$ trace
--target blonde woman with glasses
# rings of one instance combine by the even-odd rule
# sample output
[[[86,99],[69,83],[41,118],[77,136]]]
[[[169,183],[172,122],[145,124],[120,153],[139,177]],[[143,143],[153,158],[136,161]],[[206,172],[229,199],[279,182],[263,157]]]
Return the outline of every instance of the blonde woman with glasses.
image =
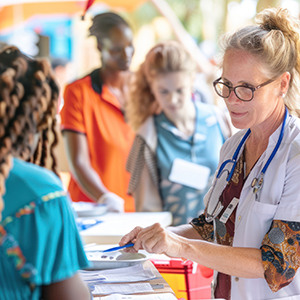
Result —
[[[224,53],[222,65],[222,76],[214,82],[215,92],[223,98],[230,114],[233,125],[241,130],[225,142],[221,150],[219,164],[212,187],[205,197],[206,207],[204,213],[187,225],[165,229],[156,224],[144,229],[138,227],[121,239],[120,246],[132,240],[135,244],[131,251],[145,249],[149,252],[162,253],[172,257],[183,257],[197,262],[215,270],[213,297],[236,300],[265,299],[297,300],[300,296],[300,275],[297,271],[300,264],[300,195],[299,191],[300,169],[300,123],[298,118],[300,113],[299,94],[300,52],[300,23],[298,19],[291,17],[287,10],[279,8],[264,9],[257,17],[255,25],[246,27],[224,36],[222,42]]]

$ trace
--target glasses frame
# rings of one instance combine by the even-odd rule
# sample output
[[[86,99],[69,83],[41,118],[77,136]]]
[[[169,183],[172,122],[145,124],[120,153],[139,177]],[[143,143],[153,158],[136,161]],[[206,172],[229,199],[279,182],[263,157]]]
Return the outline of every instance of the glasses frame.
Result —
[[[254,97],[254,92],[261,88],[262,87],[267,85],[276,80],[274,79],[270,79],[263,83],[255,87],[240,85],[233,87],[231,87],[224,83],[219,81],[223,78],[221,77],[220,77],[213,82],[213,84],[215,91],[220,97],[225,98],[229,98],[232,91],[234,91],[235,94],[238,99],[242,101],[247,102],[251,101]],[[252,90],[252,95],[251,99],[248,100],[244,100],[239,97],[236,92],[236,89],[240,87],[243,87]],[[229,93],[228,97],[225,97],[221,95],[217,92],[216,85],[220,83],[224,85],[229,89]]]

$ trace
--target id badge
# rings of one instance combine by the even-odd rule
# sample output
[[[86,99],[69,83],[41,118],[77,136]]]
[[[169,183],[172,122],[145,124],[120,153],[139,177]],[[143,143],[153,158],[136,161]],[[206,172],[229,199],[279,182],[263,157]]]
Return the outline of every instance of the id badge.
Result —
[[[234,197],[222,215],[220,219],[220,222],[224,223],[225,225],[227,221],[233,212],[239,201],[239,199],[235,197]]]
[[[206,188],[211,171],[208,167],[200,165],[178,158],[176,158],[173,162],[172,168],[169,176],[169,180],[173,182],[181,184],[198,190],[202,190]]]

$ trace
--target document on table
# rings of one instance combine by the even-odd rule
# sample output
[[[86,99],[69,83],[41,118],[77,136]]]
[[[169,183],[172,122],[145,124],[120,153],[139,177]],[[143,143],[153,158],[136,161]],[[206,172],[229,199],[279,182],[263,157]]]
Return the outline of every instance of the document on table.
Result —
[[[92,294],[95,295],[100,295],[119,294],[128,294],[143,293],[152,292],[154,291],[152,287],[149,283],[133,283],[131,284],[104,284],[94,285],[94,290],[92,290]]]
[[[137,264],[139,265],[129,266],[131,267],[112,269],[107,270],[89,271],[80,271],[80,275],[85,282],[89,284],[110,283],[122,283],[142,281],[147,281],[156,278],[154,274],[150,268],[144,269],[142,264]]]
[[[173,294],[169,293],[161,293],[157,294],[139,295],[124,295],[116,294],[108,296],[102,297],[101,298],[101,300],[177,300],[177,299]],[[99,300],[100,298],[94,298],[94,300]]]

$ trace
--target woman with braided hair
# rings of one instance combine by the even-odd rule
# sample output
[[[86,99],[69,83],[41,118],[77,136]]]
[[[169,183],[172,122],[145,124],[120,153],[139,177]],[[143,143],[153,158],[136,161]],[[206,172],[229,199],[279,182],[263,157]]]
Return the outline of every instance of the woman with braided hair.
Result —
[[[132,43],[133,34],[125,20],[115,13],[107,12],[94,17],[92,25],[89,30],[91,35],[96,37],[98,49],[101,54],[101,68],[95,70],[90,74],[68,85],[65,90],[64,97],[65,102],[61,112],[63,138],[71,175],[71,180],[68,188],[73,201],[96,202],[106,204],[108,211],[115,212],[133,212],[135,209],[133,197],[127,194],[127,189],[129,181],[129,173],[125,171],[126,160],[135,135],[124,119],[124,108],[127,97],[128,82],[130,77],[129,68],[134,50]]]
[[[47,133],[49,126],[54,130],[57,100],[59,92],[48,63],[44,60],[38,61],[27,57],[14,47],[9,47],[0,52],[0,209],[1,214],[0,219],[0,300],[22,299],[26,300],[45,299],[61,300],[72,299],[82,300],[91,298],[89,290],[76,272],[88,265],[67,196],[57,175],[52,172],[25,160],[31,160],[41,165],[45,163],[47,143]],[[54,173],[56,165],[54,159],[53,167]],[[35,150],[38,144],[41,150]]]

